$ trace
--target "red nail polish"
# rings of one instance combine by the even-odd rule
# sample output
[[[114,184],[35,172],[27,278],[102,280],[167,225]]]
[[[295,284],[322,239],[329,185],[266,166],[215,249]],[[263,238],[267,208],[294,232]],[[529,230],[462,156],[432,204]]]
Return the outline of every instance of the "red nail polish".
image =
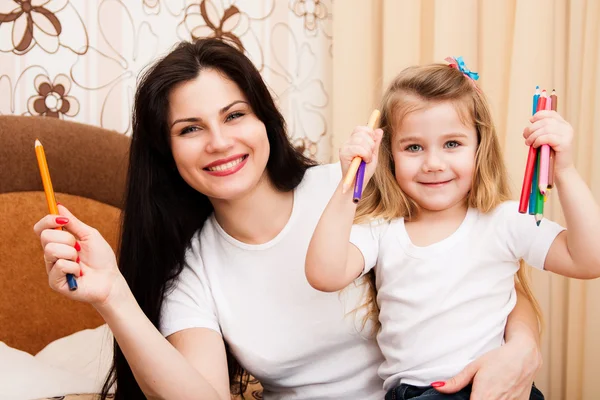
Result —
[[[80,277],[84,275],[83,272],[82,268],[80,268]]]
[[[75,249],[78,253],[81,249],[81,248],[78,242],[76,242],[74,246]]]
[[[55,203],[58,205],[63,205],[59,202]]]
[[[79,263],[80,261],[80,257],[78,256],[76,260],[76,263]]]
[[[441,381],[435,381],[437,382],[433,382],[432,381],[431,386],[435,388],[442,387],[445,385],[445,382]]]
[[[55,221],[57,224],[64,225],[68,223],[69,221],[69,219],[65,217],[56,217]]]

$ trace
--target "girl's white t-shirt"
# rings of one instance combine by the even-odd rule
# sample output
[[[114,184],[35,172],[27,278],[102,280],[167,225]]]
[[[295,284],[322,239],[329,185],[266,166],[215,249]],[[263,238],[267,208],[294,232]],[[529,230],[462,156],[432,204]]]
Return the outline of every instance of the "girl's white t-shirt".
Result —
[[[383,381],[377,376],[377,368],[384,361],[371,330],[371,323],[363,328],[364,309],[352,312],[364,302],[365,287],[354,283],[339,293],[323,293],[312,288],[307,282],[304,271],[307,249],[314,230],[319,219],[341,178],[339,163],[310,168],[299,186],[295,189],[292,214],[284,229],[268,243],[253,245],[243,243],[228,235],[212,216],[207,220],[201,232],[194,237],[186,257],[187,265],[177,279],[175,289],[165,297],[160,328],[165,337],[184,329],[202,327],[220,332],[237,359],[264,386],[264,399],[382,399],[384,395],[382,388]]]
[[[514,277],[519,268],[519,259],[523,259],[533,267],[543,269],[546,256],[555,238],[565,228],[546,219],[537,227],[533,216],[518,213],[518,202],[508,201],[486,214],[470,207],[459,228],[446,239],[425,247],[416,246],[411,241],[402,218],[386,222],[380,220],[367,224],[353,226],[350,241],[359,248],[365,260],[365,273],[375,267],[377,296],[380,312],[381,329],[377,339],[385,359],[379,370],[386,391],[402,383],[425,387],[436,381],[445,381],[458,373],[469,363],[485,353],[502,346],[507,318],[516,303]]]

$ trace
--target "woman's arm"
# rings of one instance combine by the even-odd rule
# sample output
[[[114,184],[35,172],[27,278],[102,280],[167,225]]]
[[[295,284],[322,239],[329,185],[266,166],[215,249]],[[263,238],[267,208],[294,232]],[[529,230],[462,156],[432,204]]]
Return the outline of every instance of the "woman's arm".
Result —
[[[60,205],[59,209],[62,219],[57,222],[57,215],[47,215],[35,225],[34,230],[40,237],[44,251],[44,258],[50,286],[56,291],[72,299],[92,304],[106,321],[125,356],[141,389],[149,399],[187,399],[230,400],[227,367],[223,340],[218,333],[205,329],[190,329],[171,335],[168,342],[149,320],[139,306],[125,280],[118,269],[113,251],[98,231],[82,223],[64,207]],[[74,291],[69,290],[66,280],[67,272],[77,276],[78,289]],[[60,226],[65,230],[54,230]]]
[[[104,304],[95,306],[110,328],[131,368],[135,378],[145,395],[151,399],[183,399],[230,400],[228,373],[224,344],[221,335],[212,330],[203,328],[186,329],[169,336],[167,341],[146,316],[140,308],[124,279],[120,276],[115,293],[119,293]]]
[[[505,333],[505,344],[501,347],[483,355],[471,363],[457,375],[447,381],[436,383],[438,392],[447,393],[455,393],[470,383],[474,384],[470,400],[498,400],[507,398],[505,394],[510,393],[513,399],[529,400],[534,377],[542,364],[538,319],[533,306],[519,284],[517,284],[517,303],[508,318]]]

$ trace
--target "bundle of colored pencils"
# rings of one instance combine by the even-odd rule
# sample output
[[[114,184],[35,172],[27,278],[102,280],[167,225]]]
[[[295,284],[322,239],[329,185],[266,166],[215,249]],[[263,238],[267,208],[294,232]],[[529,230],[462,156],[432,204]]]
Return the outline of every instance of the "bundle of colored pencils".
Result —
[[[534,215],[538,227],[543,218],[544,210],[544,204],[547,199],[554,184],[554,152],[549,145],[543,145],[536,149],[530,145],[522,188],[519,206],[519,212]],[[532,115],[541,110],[557,110],[557,96],[554,89],[549,97],[545,89],[540,92],[539,86],[537,86],[533,99]]]

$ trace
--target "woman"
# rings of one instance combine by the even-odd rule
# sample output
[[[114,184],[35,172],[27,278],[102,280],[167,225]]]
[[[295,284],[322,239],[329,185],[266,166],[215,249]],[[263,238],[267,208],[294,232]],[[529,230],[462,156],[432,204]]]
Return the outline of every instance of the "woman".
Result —
[[[230,383],[241,378],[241,365],[263,383],[265,399],[338,399],[342,398],[381,399],[384,395],[377,369],[382,356],[363,319],[364,286],[350,286],[339,294],[313,291],[304,277],[304,258],[314,227],[340,178],[338,165],[316,166],[293,149],[286,136],[284,121],[257,70],[243,54],[216,39],[181,44],[142,77],[135,99],[134,125],[118,267],[114,254],[101,236],[61,206],[60,217],[47,215],[33,228],[41,238],[51,287],[69,297],[92,304],[109,325],[116,339],[113,375],[105,383],[104,395],[116,378],[116,399],[159,398],[229,399]],[[505,386],[529,387],[539,363],[535,318],[530,304],[521,302],[510,317],[504,349],[475,361],[456,381],[448,383],[446,390],[457,390],[474,378],[488,400],[498,380]],[[78,275],[79,289],[71,292],[66,285],[66,273]],[[64,231],[52,229],[63,225]]]

